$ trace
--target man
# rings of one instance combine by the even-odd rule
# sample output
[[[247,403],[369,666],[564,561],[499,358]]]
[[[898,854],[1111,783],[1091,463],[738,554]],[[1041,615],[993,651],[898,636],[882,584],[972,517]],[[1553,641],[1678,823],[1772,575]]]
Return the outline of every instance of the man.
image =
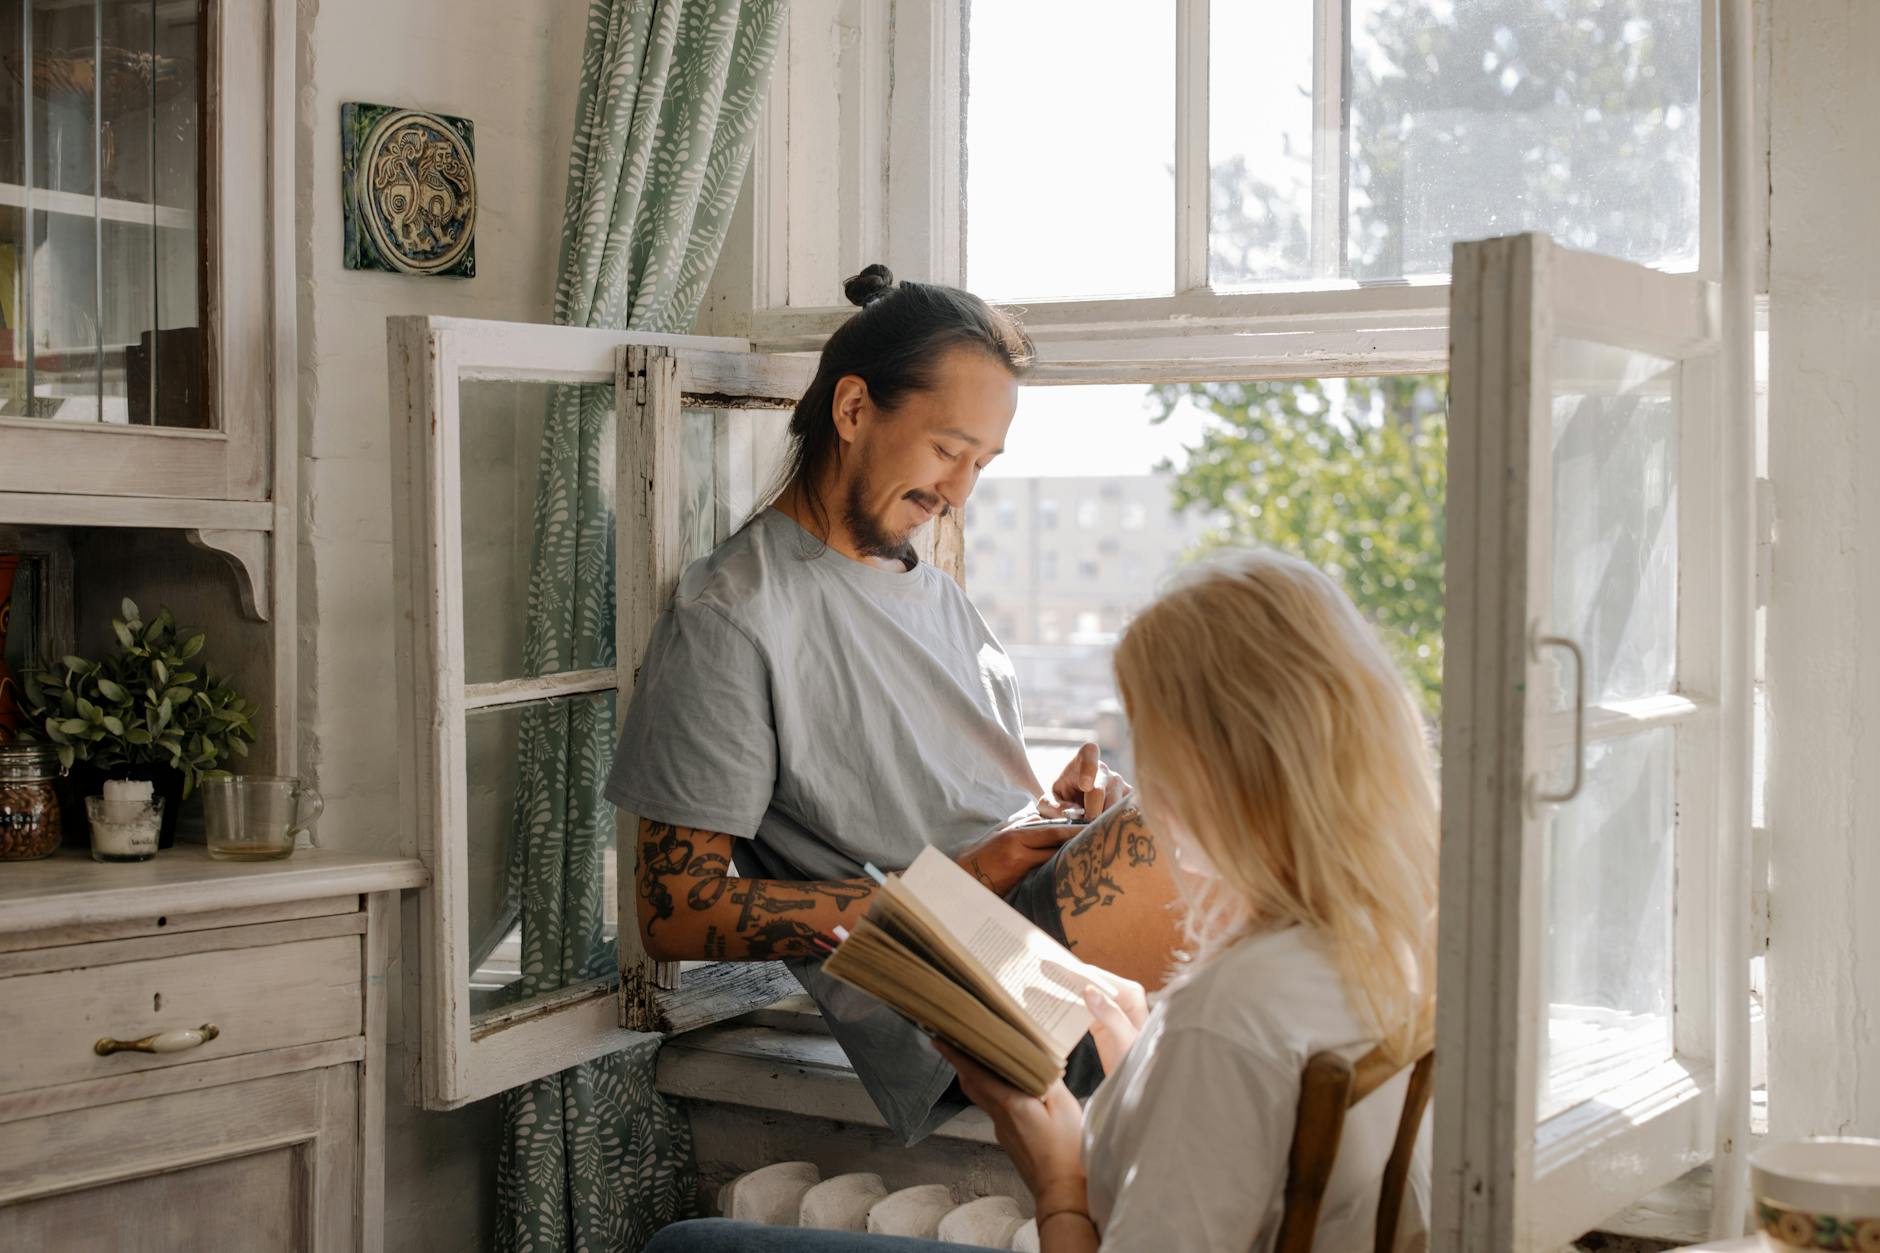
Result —
[[[910,1144],[956,1111],[941,1101],[954,1075],[918,1030],[874,1000],[820,973],[818,940],[862,914],[875,888],[862,866],[899,870],[931,843],[1088,961],[1152,987],[1162,982],[1177,935],[1168,868],[1117,778],[1088,743],[1046,792],[1027,763],[1013,666],[959,587],[912,553],[912,531],[966,503],[981,470],[1000,452],[1016,406],[1018,376],[1031,362],[1031,344],[1008,316],[953,288],[896,283],[877,266],[847,284],[862,310],[832,336],[791,424],[792,454],[778,498],[715,552],[686,570],[642,664],[607,795],[641,820],[636,888],[645,948],[657,959],[787,960],[818,1003],[888,1124]],[[1088,1040],[1067,1066],[1067,1083],[1081,1095],[1102,1075]],[[1097,817],[1086,827],[1039,825],[1073,810]]]

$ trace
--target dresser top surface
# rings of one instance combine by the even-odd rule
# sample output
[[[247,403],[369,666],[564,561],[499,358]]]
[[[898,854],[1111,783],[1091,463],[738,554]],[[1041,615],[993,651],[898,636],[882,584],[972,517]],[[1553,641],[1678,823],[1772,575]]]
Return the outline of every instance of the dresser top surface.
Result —
[[[97,864],[82,850],[63,850],[42,861],[0,863],[0,934],[131,920],[153,913],[185,913],[272,904],[303,899],[414,888],[424,885],[427,873],[417,860],[301,848],[287,859],[259,862],[220,861],[210,857],[205,846],[180,844],[143,863]]]

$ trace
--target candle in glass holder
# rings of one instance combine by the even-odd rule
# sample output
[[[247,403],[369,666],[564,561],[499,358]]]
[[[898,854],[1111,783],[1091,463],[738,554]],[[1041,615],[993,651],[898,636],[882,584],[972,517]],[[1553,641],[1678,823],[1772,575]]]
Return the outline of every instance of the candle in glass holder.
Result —
[[[155,796],[152,783],[140,780],[106,780],[102,797],[87,798],[86,803],[90,822],[93,859],[102,862],[148,861],[156,853],[161,825],[162,798]]]

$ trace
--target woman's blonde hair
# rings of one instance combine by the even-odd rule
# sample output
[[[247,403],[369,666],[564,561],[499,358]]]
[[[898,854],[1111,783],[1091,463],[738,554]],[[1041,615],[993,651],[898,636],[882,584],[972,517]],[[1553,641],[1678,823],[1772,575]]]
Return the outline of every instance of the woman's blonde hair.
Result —
[[[1325,936],[1355,1006],[1392,1059],[1406,1062],[1421,1048],[1433,1002],[1438,823],[1436,791],[1423,726],[1406,685],[1373,631],[1333,579],[1300,560],[1268,551],[1231,551],[1191,565],[1127,629],[1115,655],[1115,670],[1130,723],[1144,816],[1174,841],[1187,912],[1190,960],[1199,961],[1248,933],[1304,924]]]

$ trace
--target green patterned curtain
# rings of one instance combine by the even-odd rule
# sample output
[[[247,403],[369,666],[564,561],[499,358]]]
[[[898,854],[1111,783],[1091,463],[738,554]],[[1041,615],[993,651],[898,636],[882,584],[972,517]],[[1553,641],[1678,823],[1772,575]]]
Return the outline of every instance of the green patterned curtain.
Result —
[[[559,264],[556,322],[573,327],[689,331],[720,250],[749,159],[788,0],[592,0],[584,49]],[[521,1252],[637,1250],[662,1225],[690,1212],[694,1192],[690,1132],[683,1114],[660,1098],[652,1086],[658,1039],[504,1093],[505,1135],[499,1165],[499,1248]],[[513,992],[519,1000],[607,974],[615,962],[604,933],[602,857],[613,841],[614,819],[600,792],[613,749],[614,702],[589,698],[533,707],[524,715],[509,890],[522,914],[522,977]],[[525,664],[536,675],[614,664],[613,406],[611,385],[557,388],[540,452]],[[630,891],[631,865],[621,865],[621,883]]]

